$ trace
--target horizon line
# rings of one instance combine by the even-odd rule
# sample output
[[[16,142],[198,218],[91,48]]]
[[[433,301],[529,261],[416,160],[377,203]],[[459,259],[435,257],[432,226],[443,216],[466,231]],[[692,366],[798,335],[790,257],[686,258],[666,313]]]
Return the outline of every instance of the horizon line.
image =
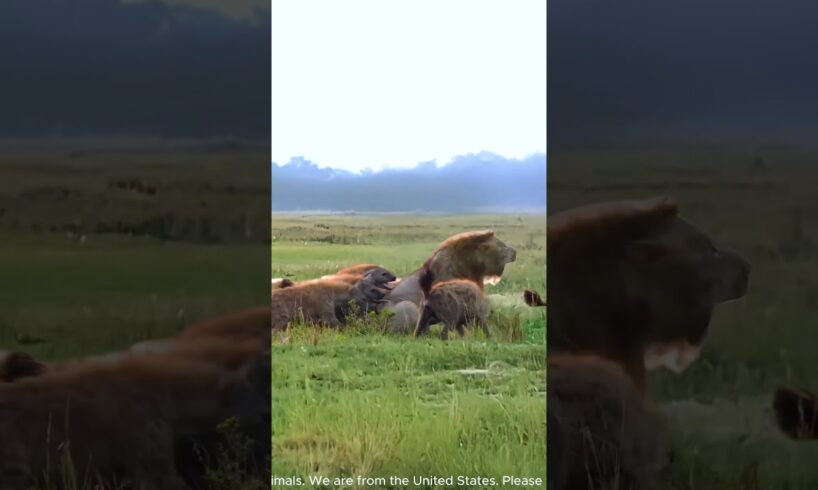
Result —
[[[436,168],[442,168],[454,163],[457,159],[467,157],[478,157],[481,155],[488,155],[493,157],[485,161],[489,162],[496,159],[499,159],[511,162],[522,162],[528,159],[542,157],[547,159],[547,152],[543,150],[527,154],[521,158],[507,157],[499,153],[483,150],[483,151],[460,154],[456,155],[447,161],[442,163],[436,159],[417,162],[411,166],[386,166],[378,169],[374,169],[370,167],[354,170],[349,170],[329,165],[322,165],[302,155],[291,156],[286,163],[278,163],[271,158],[271,164],[279,168],[287,167],[295,163],[305,162],[310,163],[320,170],[326,169],[346,172],[352,174],[362,175],[369,173],[379,173],[385,171],[402,171],[414,170],[421,166],[432,165]]]

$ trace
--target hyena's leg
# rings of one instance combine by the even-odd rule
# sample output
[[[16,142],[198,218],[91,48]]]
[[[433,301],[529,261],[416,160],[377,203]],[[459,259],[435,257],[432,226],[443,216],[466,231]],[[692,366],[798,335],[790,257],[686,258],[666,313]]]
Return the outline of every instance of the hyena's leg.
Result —
[[[452,317],[449,311],[440,321],[444,325],[439,336],[440,340],[448,341],[449,333],[452,329],[457,327],[456,321],[456,317]]]
[[[434,322],[435,316],[431,309],[426,302],[422,302],[420,306],[421,312],[419,316],[413,336],[415,338],[416,338],[427,333],[430,325]]]
[[[319,313],[317,319],[316,324],[336,329],[341,329],[345,326],[343,322],[339,320],[336,311],[336,307],[332,305]]]
[[[440,334],[440,339],[445,341],[448,340],[449,335],[449,331],[453,328],[452,327],[449,321],[442,322],[444,326]],[[458,328],[456,324],[454,328]]]
[[[462,317],[457,321],[456,326],[457,333],[458,333],[460,338],[463,338],[465,335],[465,327],[467,323],[467,318],[463,317]]]

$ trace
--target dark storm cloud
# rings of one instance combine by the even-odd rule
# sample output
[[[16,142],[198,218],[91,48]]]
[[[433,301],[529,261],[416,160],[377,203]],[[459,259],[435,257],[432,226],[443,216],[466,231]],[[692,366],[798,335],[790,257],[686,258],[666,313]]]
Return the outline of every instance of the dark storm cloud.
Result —
[[[205,137],[230,135],[242,138],[269,138],[270,82],[270,32],[269,9],[252,19],[230,18],[212,10],[180,5],[172,6],[156,1],[123,4],[116,0],[3,0],[0,8],[0,137],[57,136],[88,136],[118,134],[131,134],[171,137]]]
[[[678,2],[643,0],[551,0],[548,13],[549,69],[549,145],[553,148],[561,145],[693,138],[805,138],[818,130],[818,33],[814,25],[818,15],[818,3],[806,0],[764,1],[695,0]]]

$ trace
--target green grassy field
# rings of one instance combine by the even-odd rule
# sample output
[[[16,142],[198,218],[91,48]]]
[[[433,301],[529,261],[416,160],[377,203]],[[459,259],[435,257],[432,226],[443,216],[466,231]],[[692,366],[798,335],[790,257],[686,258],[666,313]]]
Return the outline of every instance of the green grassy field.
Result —
[[[123,242],[110,237],[91,237],[84,245],[75,242],[55,243],[54,239],[38,240],[6,237],[0,246],[0,265],[4,278],[0,283],[0,346],[6,350],[17,349],[24,350],[41,359],[53,361],[109,352],[127,347],[139,341],[175,334],[188,323],[259,303],[259,288],[269,286],[250,282],[246,278],[256,276],[261,245],[206,246],[191,244],[163,244],[152,240]]]
[[[742,253],[753,266],[749,293],[743,300],[719,306],[712,321],[711,332],[700,359],[682,375],[661,371],[650,374],[649,393],[665,416],[675,456],[661,489],[818,489],[818,442],[792,442],[776,431],[770,407],[773,390],[781,384],[794,383],[818,390],[818,201],[815,197],[818,151],[777,146],[750,148],[702,146],[646,149],[631,152],[619,149],[565,153],[549,162],[549,208],[551,212],[581,203],[669,194],[679,202],[683,216],[710,233],[719,242]]]
[[[205,152],[197,149],[137,148],[126,150],[114,148],[88,149],[68,144],[51,147],[3,147],[0,162],[0,350],[22,349],[44,360],[53,361],[122,349],[138,341],[173,334],[188,323],[237,309],[266,303],[266,280],[260,269],[266,268],[270,193],[257,179],[268,174],[257,151]]]
[[[449,476],[525,477],[545,477],[545,315],[542,309],[531,309],[522,304],[522,291],[527,288],[545,289],[545,217],[506,215],[444,216],[374,216],[274,215],[273,220],[272,277],[313,278],[355,263],[376,262],[402,276],[413,272],[443,239],[461,231],[492,228],[503,241],[518,249],[518,261],[508,266],[502,282],[487,289],[493,310],[490,326],[493,334],[491,341],[469,332],[465,340],[414,340],[382,334],[377,319],[360,322],[341,332],[312,330],[304,325],[273,337],[273,475],[278,477],[321,475],[332,477]]]

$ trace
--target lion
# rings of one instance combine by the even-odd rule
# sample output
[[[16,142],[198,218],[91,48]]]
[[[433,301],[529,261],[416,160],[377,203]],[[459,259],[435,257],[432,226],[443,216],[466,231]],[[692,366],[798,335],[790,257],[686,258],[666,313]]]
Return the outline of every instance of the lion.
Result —
[[[614,488],[625,490],[653,489],[662,468],[668,462],[662,421],[651,405],[647,403],[629,375],[617,363],[592,355],[553,355],[547,361],[547,435],[549,447],[558,448],[549,452],[547,462],[547,488],[559,490],[573,490],[607,488],[614,482],[618,483]]]
[[[818,439],[818,398],[811,392],[803,388],[791,386],[777,388],[774,395],[773,408],[778,428],[784,433],[795,440],[813,440]]]
[[[441,340],[447,340],[450,329],[455,329],[462,338],[465,334],[464,326],[476,324],[481,328],[487,338],[491,337],[488,327],[488,318],[490,311],[490,306],[483,293],[483,285],[463,278],[434,283],[433,273],[428,269],[420,276],[419,283],[424,294],[424,299],[421,304],[419,317],[414,334],[415,338],[427,333],[430,325],[437,323],[443,323],[444,327],[440,335]]]
[[[679,373],[695,360],[707,334],[712,313],[717,304],[743,297],[748,289],[750,265],[743,257],[716,244],[706,233],[679,217],[676,202],[666,197],[648,199],[601,203],[565,211],[548,218],[547,283],[553,286],[549,292],[549,312],[548,345],[549,353],[593,353],[620,362],[640,387],[644,388],[646,370],[664,366]]]
[[[79,481],[98,482],[113,486],[129,481],[134,489],[159,489],[180,490],[189,488],[182,476],[187,468],[179,467],[175,455],[179,441],[212,432],[219,423],[234,416],[246,427],[269,426],[269,400],[264,400],[241,376],[204,363],[175,360],[169,356],[132,356],[116,362],[104,361],[81,362],[62,369],[0,385],[0,480],[7,489],[25,489],[41,484],[44,477],[59,482],[66,462],[71,465]]]
[[[483,230],[460,233],[445,240],[438,246],[420,268],[400,281],[386,296],[386,310],[396,313],[397,305],[406,300],[419,306],[424,297],[418,280],[427,268],[432,272],[436,282],[458,279],[467,279],[479,284],[496,283],[503,274],[506,265],[516,260],[516,250],[498,239],[493,230]],[[389,330],[411,332],[415,324],[402,325],[398,323],[401,319],[407,319],[412,315],[400,315],[394,314]],[[403,312],[409,309],[404,306]]]

